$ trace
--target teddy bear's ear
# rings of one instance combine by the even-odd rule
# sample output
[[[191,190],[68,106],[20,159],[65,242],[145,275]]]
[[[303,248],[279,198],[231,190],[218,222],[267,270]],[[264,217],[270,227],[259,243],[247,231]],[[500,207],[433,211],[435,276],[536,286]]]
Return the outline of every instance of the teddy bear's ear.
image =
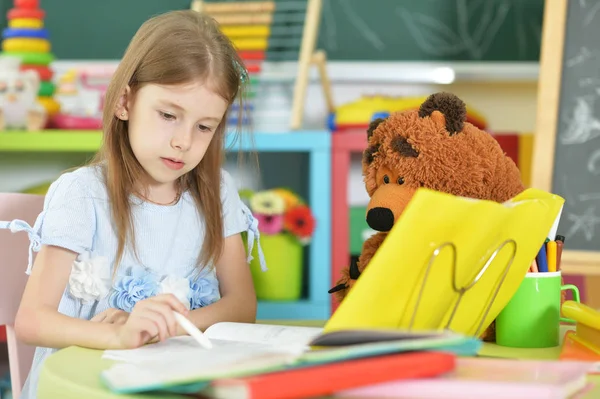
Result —
[[[372,145],[366,148],[363,152],[363,162],[364,162],[368,165],[369,165],[373,162],[375,155],[379,149],[379,145],[377,143],[376,145]]]
[[[464,124],[466,120],[466,106],[464,102],[455,95],[450,93],[441,92],[430,95],[423,103],[420,107],[418,113],[421,118],[429,116],[435,119],[442,118],[445,120],[445,126],[450,135],[453,135],[463,130]]]
[[[385,118],[377,118],[372,121],[371,121],[367,130],[367,136],[369,139],[372,135],[374,131],[379,125],[380,124],[386,120]]]

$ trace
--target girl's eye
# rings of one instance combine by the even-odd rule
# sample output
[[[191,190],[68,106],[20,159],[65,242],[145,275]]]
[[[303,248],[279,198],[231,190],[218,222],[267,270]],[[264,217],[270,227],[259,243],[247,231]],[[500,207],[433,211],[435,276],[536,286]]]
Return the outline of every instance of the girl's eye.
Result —
[[[176,119],[177,118],[173,115],[168,113],[163,112],[159,112],[162,118],[168,121],[171,121]]]
[[[211,130],[211,128],[204,125],[198,125],[198,130],[202,131],[203,132],[210,132]]]

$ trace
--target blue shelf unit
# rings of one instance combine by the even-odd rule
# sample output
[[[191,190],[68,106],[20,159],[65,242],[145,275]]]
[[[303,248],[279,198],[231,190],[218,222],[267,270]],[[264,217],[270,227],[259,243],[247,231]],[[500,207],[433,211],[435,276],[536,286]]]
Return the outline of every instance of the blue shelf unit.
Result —
[[[329,318],[331,310],[330,299],[328,292],[331,270],[331,133],[327,131],[297,131],[282,133],[254,133],[252,141],[248,135],[242,134],[234,144],[232,135],[228,135],[227,145],[230,152],[237,151],[255,151],[259,153],[305,153],[308,157],[308,169],[307,173],[308,191],[307,199],[316,220],[316,228],[308,250],[307,277],[306,296],[297,301],[259,301],[257,319],[262,320],[325,320]]]
[[[300,300],[292,302],[275,302],[259,301],[257,319],[262,320],[325,320],[329,318],[331,309],[328,291],[330,282],[331,268],[331,134],[328,130],[279,132],[270,133],[256,132],[249,134],[243,131],[237,138],[231,131],[226,135],[226,145],[230,154],[239,151],[255,151],[260,155],[264,153],[298,159],[298,153],[308,156],[303,166],[306,170],[291,170],[296,175],[301,174],[307,185],[307,195],[305,196],[317,222],[315,231],[308,249],[308,258],[304,265],[308,268],[305,274],[308,278],[305,282],[305,294]],[[29,153],[42,154],[50,160],[65,153],[76,153],[87,154],[96,152],[101,142],[101,133],[97,131],[46,130],[37,132],[0,132],[0,153]],[[290,171],[281,170],[284,174]]]

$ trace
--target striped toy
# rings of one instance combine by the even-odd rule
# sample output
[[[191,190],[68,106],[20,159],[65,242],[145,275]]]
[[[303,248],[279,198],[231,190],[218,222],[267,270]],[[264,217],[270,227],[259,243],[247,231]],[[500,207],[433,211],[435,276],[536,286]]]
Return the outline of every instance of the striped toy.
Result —
[[[218,22],[222,31],[231,41],[238,51],[252,80],[257,83],[250,85],[250,99],[255,96],[264,61],[293,61],[298,63],[298,71],[295,78],[293,103],[291,109],[287,109],[285,104],[263,116],[269,120],[284,117],[289,120],[292,131],[300,128],[308,82],[309,67],[314,63],[318,67],[328,111],[333,112],[334,107],[329,80],[326,75],[326,57],[324,52],[315,49],[321,10],[322,0],[237,0],[233,1],[215,0],[193,0],[191,9],[209,15]]]
[[[1,55],[15,56],[21,59],[21,70],[34,70],[40,77],[41,82],[38,94],[38,101],[45,108],[48,115],[52,116],[60,112],[60,105],[53,97],[56,89],[52,80],[53,72],[50,65],[54,58],[49,32],[44,28],[45,11],[40,8],[38,0],[14,0],[13,8],[7,12],[8,27],[2,33]]]

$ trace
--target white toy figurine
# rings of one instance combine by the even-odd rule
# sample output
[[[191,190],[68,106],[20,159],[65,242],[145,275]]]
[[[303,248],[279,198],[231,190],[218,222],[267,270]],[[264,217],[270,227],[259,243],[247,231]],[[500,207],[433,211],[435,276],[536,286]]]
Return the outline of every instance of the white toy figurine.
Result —
[[[21,59],[14,57],[0,56],[0,131],[8,129],[25,129],[29,131],[34,131],[42,129],[46,125],[47,117],[45,109],[38,103],[37,98],[40,85],[40,79],[38,73],[32,70],[20,71]]]

